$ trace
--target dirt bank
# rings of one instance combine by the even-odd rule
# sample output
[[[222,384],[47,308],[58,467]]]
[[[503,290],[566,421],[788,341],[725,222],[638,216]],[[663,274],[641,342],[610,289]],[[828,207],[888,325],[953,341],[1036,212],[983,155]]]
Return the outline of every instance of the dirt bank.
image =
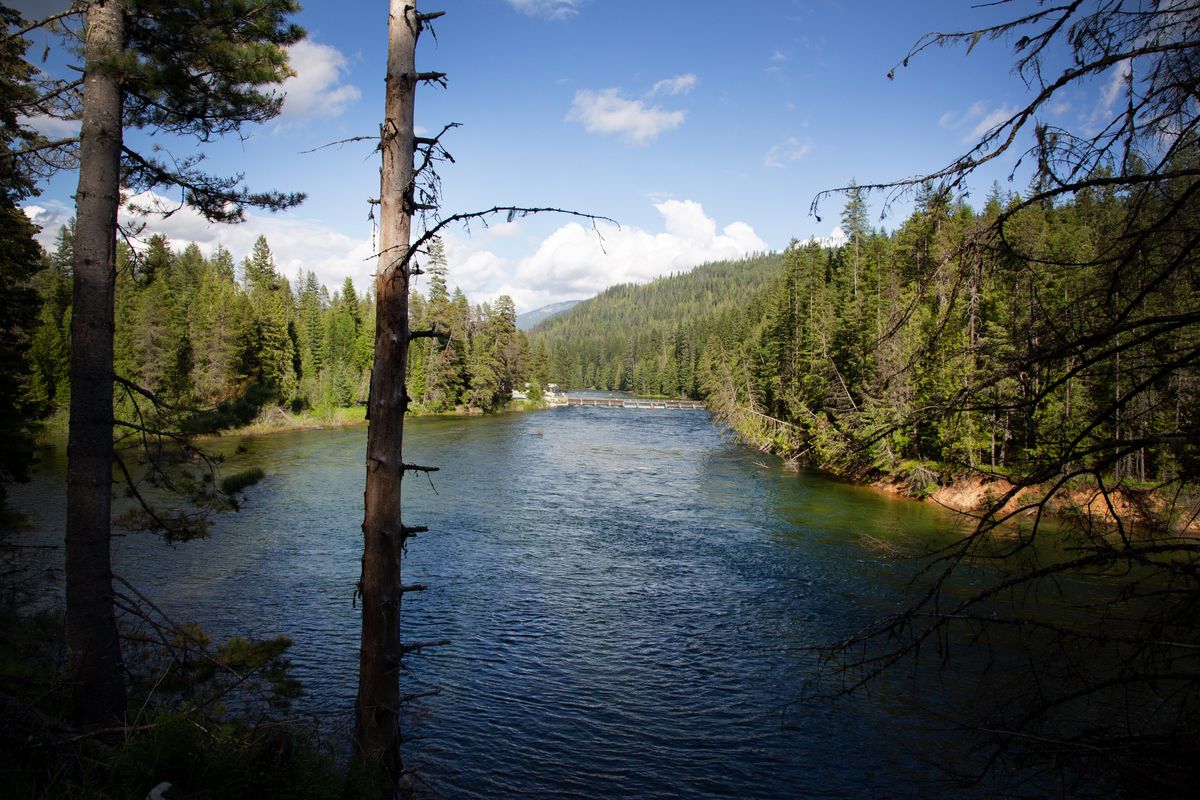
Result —
[[[1096,487],[1061,487],[1046,501],[1046,495],[1053,487],[1046,483],[1020,488],[1001,508],[1001,516],[1017,514],[1036,515],[1039,502],[1044,504],[1044,513],[1059,518],[1088,519],[1101,524],[1113,524],[1119,516],[1122,523],[1162,528],[1164,524],[1174,531],[1191,535],[1200,535],[1200,521],[1196,504],[1174,499],[1173,503],[1152,490],[1137,490],[1121,487],[1105,492]],[[965,514],[980,514],[1013,490],[1015,484],[1000,476],[966,475],[939,484],[935,490],[925,496],[925,500]],[[914,493],[910,484],[899,480],[882,480],[871,483],[874,488],[890,493],[922,499]]]

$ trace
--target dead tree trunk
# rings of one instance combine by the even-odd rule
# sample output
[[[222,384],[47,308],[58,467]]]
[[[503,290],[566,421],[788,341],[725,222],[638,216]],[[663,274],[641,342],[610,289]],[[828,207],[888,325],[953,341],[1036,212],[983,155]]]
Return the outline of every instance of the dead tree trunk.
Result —
[[[404,472],[402,453],[404,415],[409,401],[405,384],[408,337],[409,248],[413,196],[414,96],[419,77],[415,68],[415,49],[421,23],[414,0],[390,0],[385,119],[381,128],[380,252],[376,283],[377,316],[374,357],[367,414],[369,419],[363,525],[364,546],[360,587],[362,602],[359,687],[356,705],[357,757],[383,771],[394,787],[402,774],[399,728],[401,642],[400,638],[401,586],[401,554],[407,532],[401,521],[401,485]]]
[[[87,12],[84,91],[76,223],[71,334],[71,393],[68,441],[67,514],[65,547],[66,607],[66,633],[74,691],[74,715],[78,721],[89,724],[121,722],[125,714],[126,694],[114,609],[110,553],[113,431],[113,359],[115,256],[122,129],[122,89],[112,62],[123,46],[123,9],[120,0],[90,3]]]

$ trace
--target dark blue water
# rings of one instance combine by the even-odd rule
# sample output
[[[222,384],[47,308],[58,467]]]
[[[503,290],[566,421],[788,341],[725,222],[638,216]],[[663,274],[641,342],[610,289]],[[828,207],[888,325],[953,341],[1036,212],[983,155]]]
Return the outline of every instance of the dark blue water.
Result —
[[[404,581],[427,583],[431,590],[405,599],[405,640],[451,639],[452,645],[410,658],[404,691],[441,690],[406,707],[406,755],[419,796],[434,798],[585,797],[956,797],[926,761],[956,740],[916,712],[903,674],[835,707],[805,700],[817,663],[816,647],[842,637],[899,604],[912,565],[884,559],[868,542],[937,538],[954,524],[936,509],[786,470],[776,461],[724,440],[702,412],[562,408],[493,418],[413,419],[406,425],[406,460],[443,467],[431,478],[408,479],[404,523],[432,529],[410,543]],[[198,620],[214,634],[291,635],[293,661],[309,692],[300,707],[336,730],[349,729],[357,669],[358,617],[351,598],[358,575],[365,429],[277,434],[248,440],[225,471],[259,463],[268,478],[248,491],[243,511],[219,519],[209,540],[172,547],[144,537],[124,537],[117,546],[116,569],[177,618]],[[38,509],[46,530],[61,530],[53,458],[34,484],[14,490],[14,505]],[[917,697],[916,704],[940,705],[942,697]],[[951,696],[971,687],[949,686]]]

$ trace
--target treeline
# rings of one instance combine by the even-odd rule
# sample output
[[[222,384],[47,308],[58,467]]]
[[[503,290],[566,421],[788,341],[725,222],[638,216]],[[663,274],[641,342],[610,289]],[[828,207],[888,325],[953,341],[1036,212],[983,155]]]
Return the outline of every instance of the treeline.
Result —
[[[1193,262],[1169,262],[1199,227],[1155,230],[1133,243],[1145,251],[1144,270],[1114,269],[1110,254],[1126,250],[1133,214],[1151,216],[1188,199],[1175,187],[1135,201],[1099,182],[1062,201],[1028,204],[995,186],[980,210],[928,190],[918,196],[914,211],[893,233],[871,228],[863,190],[852,189],[842,215],[845,244],[793,243],[784,253],[703,267],[641,286],[619,286],[533,329],[532,340],[548,349],[548,379],[567,385],[706,399],[714,413],[753,443],[830,471],[858,478],[877,473],[905,478],[918,493],[932,487],[938,471],[974,468],[1005,474],[1037,474],[1040,464],[1068,464],[1069,469],[1137,483],[1168,480],[1197,469],[1200,434],[1200,377],[1196,368],[1200,282]]]
[[[660,278],[644,285],[624,284],[615,286],[563,314],[540,323],[529,334],[536,350],[545,353],[548,379],[568,388],[628,391],[641,395],[697,398],[704,392],[699,379],[701,354],[709,338],[727,323],[726,316],[752,301],[781,273],[783,260],[780,254],[765,254],[734,261],[716,262],[696,267],[693,271]]]
[[[851,190],[841,222],[849,240],[838,248],[794,243],[784,255],[785,271],[771,287],[714,332],[702,355],[700,381],[714,411],[750,439],[844,475],[907,474],[918,491],[930,482],[929,464],[1054,477],[1065,470],[1100,480],[1165,481],[1196,471],[1199,436],[1180,434],[1200,426],[1200,377],[1195,366],[1200,334],[1194,318],[1200,299],[1195,263],[1170,262],[1197,229],[1164,228],[1144,235],[1142,270],[1114,270],[1108,253],[1123,252],[1130,214],[1154,214],[1185,199],[1175,187],[1135,203],[1098,182],[1062,202],[1027,204],[994,188],[981,211],[926,191],[914,212],[893,234],[870,229],[862,190]]]
[[[410,346],[407,365],[407,387],[412,400],[411,409],[418,412],[441,413],[456,411],[493,411],[508,403],[514,389],[522,390],[528,381],[537,386],[531,399],[537,399],[545,380],[546,356],[544,351],[534,352],[525,333],[517,328],[515,307],[512,298],[502,294],[494,304],[483,303],[473,307],[459,288],[450,293],[447,281],[447,263],[441,243],[436,239],[431,242],[427,262],[422,268],[429,277],[428,295],[423,296],[417,290],[411,293],[409,307],[410,328],[417,334]]]
[[[128,419],[150,394],[159,407],[186,410],[186,426],[195,431],[247,424],[265,407],[278,406],[294,412],[351,407],[366,399],[374,347],[375,303],[370,291],[360,295],[349,278],[331,293],[311,271],[298,273],[292,283],[278,271],[266,239],[260,236],[240,264],[223,246],[206,258],[193,242],[177,253],[163,235],[153,235],[140,250],[119,246],[115,304],[115,360],[117,417]],[[410,386],[419,411],[494,410],[510,397],[512,387],[526,378],[528,342],[516,326],[511,298],[472,307],[459,290],[452,297],[445,291],[445,261],[440,259],[428,300],[414,294],[414,328],[433,327],[448,334],[447,340],[421,339],[412,350]],[[65,225],[34,279],[39,309],[30,340],[27,405],[36,416],[45,417],[68,407],[73,228]]]
[[[298,411],[304,408],[350,406],[363,393],[372,352],[374,303],[369,295],[360,297],[349,279],[332,296],[311,271],[297,276],[295,287],[278,272],[267,241],[261,235],[240,264],[221,246],[208,258],[192,243],[177,254],[163,235],[153,235],[140,252],[120,245],[116,283],[114,352],[118,411],[129,410],[133,392],[148,391],[161,405],[191,409],[221,409],[217,426],[249,422],[267,403]],[[43,416],[68,407],[70,384],[67,375],[74,231],[68,226],[61,229],[55,246],[34,282],[41,298],[39,321],[33,337],[31,396]]]

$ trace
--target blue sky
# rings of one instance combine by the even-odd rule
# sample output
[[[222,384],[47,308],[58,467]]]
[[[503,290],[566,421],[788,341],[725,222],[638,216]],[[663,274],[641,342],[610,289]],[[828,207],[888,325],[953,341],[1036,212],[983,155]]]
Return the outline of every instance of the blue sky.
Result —
[[[857,179],[860,183],[900,178],[944,166],[1001,116],[1026,101],[1029,90],[1011,72],[1011,43],[983,41],[970,54],[952,49],[928,51],[890,81],[885,76],[922,34],[933,30],[972,29],[1026,6],[976,8],[964,1],[854,2],[831,0],[762,0],[742,3],[664,0],[421,0],[421,10],[448,12],[421,41],[417,66],[449,73],[449,88],[424,87],[417,98],[417,124],[429,134],[454,121],[462,125],[444,139],[457,163],[443,165],[444,210],[448,214],[500,205],[557,206],[612,217],[622,227],[601,226],[603,245],[585,224],[552,215],[453,231],[447,238],[451,281],[477,302],[510,293],[520,310],[591,295],[616,282],[645,280],[710,260],[786,246],[791,239],[831,235],[842,200],[825,201],[821,223],[808,213],[814,193]],[[310,0],[298,18],[309,37],[291,53],[297,76],[289,82],[281,118],[206,149],[212,172],[244,172],[248,186],[308,192],[306,204],[284,215],[253,214],[244,226],[210,226],[185,212],[149,224],[179,247],[194,240],[207,252],[221,242],[240,260],[259,233],[265,234],[283,273],[312,269],[332,290],[348,276],[364,289],[375,269],[368,199],[378,194],[378,163],[368,142],[304,152],[333,141],[376,133],[382,114],[387,2]],[[27,205],[48,239],[70,211],[76,176],[63,173]],[[1048,110],[1060,123],[1083,124],[1107,99],[1102,81]],[[1026,175],[1006,183],[1014,158],[979,173],[972,186],[980,198],[995,180],[1020,191]],[[29,0],[15,4],[29,15],[64,3]],[[192,153],[193,143],[161,140],[172,153]],[[907,208],[880,222],[894,228]],[[145,146],[147,137],[131,134],[130,142]]]

